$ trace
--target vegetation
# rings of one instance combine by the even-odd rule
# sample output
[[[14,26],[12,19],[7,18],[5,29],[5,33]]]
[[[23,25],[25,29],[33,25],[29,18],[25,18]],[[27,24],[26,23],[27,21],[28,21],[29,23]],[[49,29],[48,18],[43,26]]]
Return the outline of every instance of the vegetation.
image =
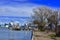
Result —
[[[57,36],[54,34],[49,34],[48,36],[52,38]]]
[[[56,25],[57,25],[57,21],[58,11],[55,10],[55,11],[48,7],[44,6],[39,6],[41,7],[38,7],[34,9],[33,8],[34,14],[32,17],[33,19],[34,17],[34,19],[33,23],[36,24],[38,24],[38,28],[39,30],[43,30],[43,28],[47,22],[48,23],[51,22],[55,24]]]

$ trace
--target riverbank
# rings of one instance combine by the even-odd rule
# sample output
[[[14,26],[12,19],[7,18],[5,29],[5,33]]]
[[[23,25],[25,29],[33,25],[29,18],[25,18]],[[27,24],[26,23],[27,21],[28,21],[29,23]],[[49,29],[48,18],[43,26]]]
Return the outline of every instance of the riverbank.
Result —
[[[56,33],[52,32],[49,32],[49,33],[36,31],[33,31],[33,40],[60,40],[60,38],[58,37],[54,37],[54,38],[49,36],[49,35],[54,34]]]

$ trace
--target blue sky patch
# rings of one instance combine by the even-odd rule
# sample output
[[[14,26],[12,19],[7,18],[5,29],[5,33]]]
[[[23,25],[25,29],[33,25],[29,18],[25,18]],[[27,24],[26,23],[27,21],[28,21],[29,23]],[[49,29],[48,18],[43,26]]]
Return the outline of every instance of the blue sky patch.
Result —
[[[47,6],[59,8],[60,7],[60,3],[59,0],[0,0],[0,17],[1,15],[4,16],[31,16],[33,13],[33,8],[41,5],[46,5]]]

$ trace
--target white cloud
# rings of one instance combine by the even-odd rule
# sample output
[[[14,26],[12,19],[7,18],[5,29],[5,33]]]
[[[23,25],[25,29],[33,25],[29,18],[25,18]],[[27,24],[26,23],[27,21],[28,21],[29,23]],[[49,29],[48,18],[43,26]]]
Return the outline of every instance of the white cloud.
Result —
[[[6,6],[2,5],[4,6],[0,6],[0,16],[31,16],[32,13],[33,15],[33,11],[32,11],[34,7],[38,6],[34,4],[22,4],[21,5],[17,5],[13,6],[15,5],[10,6],[12,5],[8,6],[8,5]]]
[[[7,16],[5,15],[10,16],[30,16],[30,15],[32,12],[32,7],[15,7],[7,6],[9,7],[5,6],[4,7],[0,7],[0,17],[2,15],[3,16]]]
[[[30,15],[34,12],[32,11],[35,6],[36,8],[36,5],[33,5],[29,4],[31,5],[25,4],[24,5],[18,6],[0,6],[0,16],[32,16]]]

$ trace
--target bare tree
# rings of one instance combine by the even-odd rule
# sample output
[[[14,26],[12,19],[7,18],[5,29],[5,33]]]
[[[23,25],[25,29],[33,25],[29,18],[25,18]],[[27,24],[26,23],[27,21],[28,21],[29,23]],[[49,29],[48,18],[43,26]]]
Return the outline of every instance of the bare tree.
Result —
[[[40,6],[42,7],[38,7],[34,9],[33,8],[34,16],[33,15],[34,19],[42,23],[39,25],[45,24],[43,23],[48,22],[48,18],[49,19],[51,23],[52,21],[56,22],[53,20],[56,20],[58,15],[57,16],[58,12],[59,11],[53,10],[50,8],[46,6]],[[45,22],[45,20],[46,20],[46,21]]]
[[[38,7],[34,9],[33,8],[34,13],[34,17],[39,20],[41,21],[46,19],[52,16],[53,14],[57,19],[57,15],[58,11],[52,10],[51,8],[44,6],[40,7]]]

